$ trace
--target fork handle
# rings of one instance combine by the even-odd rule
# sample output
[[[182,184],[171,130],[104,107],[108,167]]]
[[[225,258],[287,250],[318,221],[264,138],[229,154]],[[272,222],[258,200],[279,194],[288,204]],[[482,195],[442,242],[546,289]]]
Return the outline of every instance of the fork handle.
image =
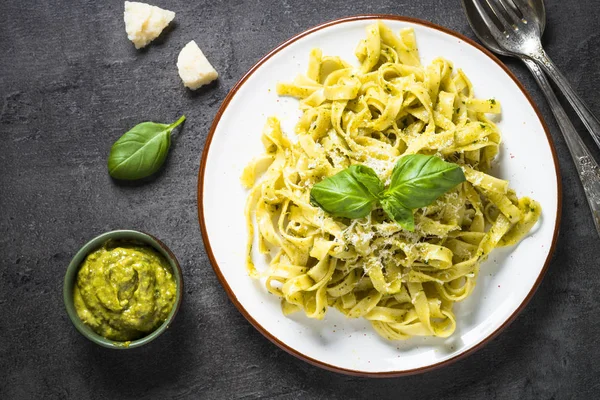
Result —
[[[587,201],[591,211],[596,229],[600,236],[600,168],[595,160],[575,129],[552,89],[544,73],[538,64],[528,58],[523,58],[523,60],[534,76],[545,95],[552,111],[561,130],[574,162],[584,189]]]
[[[600,123],[580,97],[577,94],[564,76],[542,48],[540,51],[531,56],[553,80],[568,100],[590,133],[596,144],[600,149]]]

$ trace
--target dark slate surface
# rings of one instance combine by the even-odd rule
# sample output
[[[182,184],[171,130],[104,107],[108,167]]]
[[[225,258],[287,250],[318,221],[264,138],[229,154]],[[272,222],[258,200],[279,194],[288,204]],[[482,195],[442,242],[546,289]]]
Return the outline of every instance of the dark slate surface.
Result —
[[[392,13],[425,19],[473,37],[458,1],[435,0],[305,1],[159,1],[155,4],[177,11],[175,26],[144,51],[136,51],[125,35],[121,1],[3,0],[0,5],[0,326],[0,399],[71,398],[272,398],[285,399],[316,398],[533,399],[598,398],[600,369],[598,340],[599,322],[600,248],[573,164],[543,97],[524,67],[514,60],[505,60],[531,93],[549,124],[560,158],[564,192],[563,222],[557,250],[543,283],[527,308],[504,333],[473,355],[450,366],[418,376],[380,380],[355,378],[321,370],[286,354],[253,329],[230,302],[210,266],[201,241],[196,208],[196,190],[199,159],[211,121],[229,88],[263,55],[288,37],[324,21],[359,13]],[[162,238],[180,258],[185,275],[186,289],[183,308],[171,330],[151,345],[134,351],[120,352],[101,349],[77,334],[66,316],[61,295],[63,275],[70,258],[83,243],[99,233],[118,228],[146,230]],[[600,115],[600,40],[597,2],[547,1],[548,25],[545,43],[548,51],[596,115]],[[183,130],[175,135],[174,145],[164,170],[147,184],[117,185],[107,175],[105,161],[112,142],[128,128],[143,120],[172,121],[183,112],[189,117]],[[183,89],[175,67],[178,50],[191,39],[196,40],[222,75],[217,84],[196,94]]]

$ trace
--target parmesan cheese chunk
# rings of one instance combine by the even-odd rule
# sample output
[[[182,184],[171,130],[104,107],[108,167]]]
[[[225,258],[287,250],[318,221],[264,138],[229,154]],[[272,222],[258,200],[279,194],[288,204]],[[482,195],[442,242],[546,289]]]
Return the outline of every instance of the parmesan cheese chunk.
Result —
[[[185,86],[193,90],[195,90],[202,86],[207,84],[218,78],[218,73],[212,66],[196,43],[192,40],[182,49],[178,57],[177,65],[179,74]]]
[[[171,11],[162,9],[158,7],[139,2],[133,2],[125,1],[125,5],[124,18],[126,31],[128,35],[128,39],[132,41],[137,49],[143,48],[160,35],[164,28],[175,18],[175,13]]]

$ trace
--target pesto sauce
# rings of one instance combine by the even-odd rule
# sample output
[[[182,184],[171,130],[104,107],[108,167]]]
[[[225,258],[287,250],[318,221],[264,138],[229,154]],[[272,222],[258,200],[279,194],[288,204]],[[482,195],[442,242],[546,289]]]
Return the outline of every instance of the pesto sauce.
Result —
[[[169,264],[166,259],[152,248],[140,245],[118,243],[118,245],[107,244],[87,256],[78,273],[74,293],[74,304],[80,319],[97,333],[105,338],[117,341],[128,341],[138,339],[154,331],[166,320],[174,305],[176,297],[176,283]]]

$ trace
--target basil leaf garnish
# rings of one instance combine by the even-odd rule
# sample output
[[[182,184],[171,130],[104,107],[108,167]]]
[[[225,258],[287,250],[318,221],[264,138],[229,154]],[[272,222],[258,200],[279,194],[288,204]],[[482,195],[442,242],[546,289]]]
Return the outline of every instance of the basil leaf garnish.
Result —
[[[387,215],[407,230],[414,231],[414,218],[412,210],[430,205],[439,197],[452,188],[466,180],[461,167],[456,164],[446,162],[439,158],[434,156],[416,154],[401,157],[394,168],[392,173],[390,186],[385,190],[382,183],[371,168],[361,165],[354,165],[314,185],[310,194],[312,203],[335,217],[344,217],[354,219],[363,217],[369,214],[378,201]]]
[[[354,165],[314,185],[310,193],[311,203],[318,206],[333,216],[338,217],[342,217],[354,219],[364,217],[370,213],[380,194],[383,190],[383,186],[376,174],[371,168],[361,165]]]
[[[439,197],[450,189],[466,180],[462,169],[456,164],[446,162],[437,157],[418,154],[401,157],[397,163],[392,173],[390,186],[386,191],[384,195],[386,197],[393,196],[406,207],[412,209],[425,207],[431,204]]]
[[[382,207],[385,212],[390,218],[396,222],[403,228],[409,231],[413,232],[415,227],[414,222],[414,218],[412,210],[406,207],[399,201],[393,196],[382,198],[381,203]]]
[[[181,116],[177,121],[170,125],[151,122],[144,122],[139,124],[124,134],[115,142],[111,148],[108,160],[108,169],[109,173],[113,178],[125,180],[134,180],[143,178],[153,174],[161,167],[165,160],[170,146],[170,135],[173,129],[179,125],[185,120],[185,116]]]

